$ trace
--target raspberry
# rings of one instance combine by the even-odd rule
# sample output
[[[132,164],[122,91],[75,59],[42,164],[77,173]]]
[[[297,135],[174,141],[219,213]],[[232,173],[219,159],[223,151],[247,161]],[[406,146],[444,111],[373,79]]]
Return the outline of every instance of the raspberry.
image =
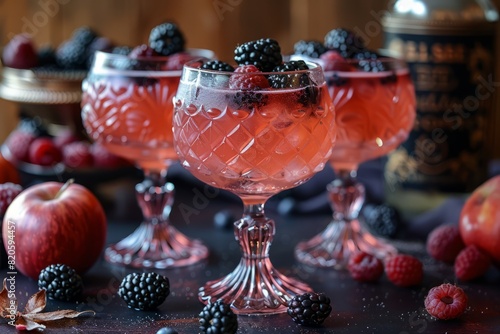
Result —
[[[467,296],[461,288],[451,284],[446,283],[439,286],[433,287],[429,292],[425,299],[424,304],[427,311],[430,315],[439,319],[444,320],[453,319],[463,314],[467,306]]]
[[[141,44],[143,45],[139,45],[132,49],[128,56],[131,58],[144,58],[155,57],[159,56],[158,52],[157,52],[152,48],[146,44]]]
[[[423,278],[423,266],[421,261],[414,257],[410,255],[404,254],[398,254],[387,259],[385,263],[385,271],[388,278],[391,282],[397,286],[403,287],[407,287],[416,285],[420,284]]]
[[[489,268],[491,264],[491,258],[477,247],[478,246],[472,245],[468,245],[467,247],[460,251],[455,260],[454,266],[455,274],[457,278],[463,281],[469,281],[480,277],[484,275]]]
[[[13,200],[23,189],[21,185],[9,182],[1,184],[0,185],[0,218],[3,217],[8,207],[12,202]]]
[[[278,42],[269,38],[261,39],[254,41],[247,42],[236,47],[234,51],[234,59],[238,65],[254,65],[264,72],[270,71],[275,67],[281,64],[283,60],[281,53],[281,48]]]
[[[35,46],[34,45],[30,36],[26,34],[18,34],[13,37],[6,45],[3,50],[2,57],[2,61],[5,66],[20,69],[29,69],[38,66],[38,58]]]
[[[116,168],[122,166],[127,162],[121,158],[108,151],[105,147],[100,144],[96,142],[90,146],[90,152],[92,156],[93,162],[93,166],[101,168]]]
[[[188,53],[186,52],[178,52],[180,53],[173,54],[168,57],[168,59],[166,67],[167,70],[182,70],[184,64],[194,59],[194,57]]]
[[[26,162],[29,161],[29,151],[31,143],[35,140],[35,135],[32,133],[16,129],[10,133],[8,137],[5,142],[5,144],[13,158],[17,160]]]
[[[330,50],[320,56],[320,60],[322,60],[322,66],[325,71],[353,71],[355,70],[338,51]]]
[[[65,146],[69,144],[74,142],[79,141],[79,139],[73,131],[68,129],[69,130],[64,130],[60,132],[52,139],[55,145],[62,151],[64,147]]]
[[[253,65],[245,65],[239,66],[234,70],[234,73],[257,73],[254,75],[245,75],[239,74],[231,75],[229,82],[229,86],[231,89],[252,90],[257,90],[267,88],[269,87],[269,83],[267,79],[257,67]]]
[[[43,166],[51,166],[56,164],[62,161],[62,154],[60,149],[56,146],[51,138],[47,137],[42,137],[34,139],[29,148],[29,162],[35,164]]]
[[[93,164],[93,159],[92,155],[90,151],[90,144],[82,141],[77,141],[79,142],[74,142],[67,145],[63,148],[63,161],[66,166],[72,168],[80,168],[91,167]]]
[[[348,269],[351,276],[354,279],[361,282],[373,282],[378,280],[382,275],[384,271],[384,266],[381,260],[376,257],[363,251],[359,251],[352,254],[349,259],[348,265]]]
[[[465,246],[460,234],[458,226],[453,225],[441,225],[432,230],[427,239],[426,245],[426,249],[429,255],[435,259],[441,261],[448,263],[453,263],[458,254]]]

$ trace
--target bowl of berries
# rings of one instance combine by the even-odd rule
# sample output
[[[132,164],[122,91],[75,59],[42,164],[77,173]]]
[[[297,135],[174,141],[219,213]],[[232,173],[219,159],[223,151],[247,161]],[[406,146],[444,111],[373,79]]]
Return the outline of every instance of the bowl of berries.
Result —
[[[78,135],[68,128],[62,130],[54,134],[50,133],[39,117],[28,117],[22,116],[17,126],[9,135],[1,146],[0,152],[3,157],[17,168],[22,183],[26,185],[41,182],[66,180],[72,178],[81,184],[92,187],[101,182],[107,181],[135,173],[135,168],[126,160],[116,156],[97,143],[92,143]]]

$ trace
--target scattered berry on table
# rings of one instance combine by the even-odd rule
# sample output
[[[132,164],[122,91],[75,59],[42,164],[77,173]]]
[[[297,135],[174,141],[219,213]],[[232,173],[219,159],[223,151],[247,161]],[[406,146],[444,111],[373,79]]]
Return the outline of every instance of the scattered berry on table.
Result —
[[[62,151],[58,148],[50,137],[39,137],[34,139],[29,148],[29,162],[35,164],[42,166],[52,166],[62,161]]]
[[[366,72],[382,72],[386,70],[386,69],[383,63],[380,59],[380,55],[373,51],[368,50],[364,50],[357,53],[352,57],[358,61],[358,67],[362,70]]]
[[[78,141],[67,144],[65,147],[64,145],[62,152],[63,160],[64,165],[70,168],[81,168],[92,167],[94,163],[93,161],[93,157],[90,150],[90,143],[83,141]]]
[[[446,283],[439,286],[433,287],[429,292],[425,299],[424,304],[427,311],[430,315],[439,319],[444,320],[453,319],[458,317],[466,311],[467,303],[467,296],[463,290],[458,286]]]
[[[269,87],[269,83],[267,79],[258,68],[254,65],[243,65],[237,67],[234,71],[235,74],[230,76],[229,82],[229,86],[231,89],[250,90],[257,90],[267,88]],[[255,75],[243,75],[238,73],[255,73]]]
[[[227,230],[231,229],[234,225],[233,225],[236,219],[234,217],[233,213],[229,210],[221,210],[214,215],[214,224],[216,228],[221,229]]]
[[[304,55],[313,58],[318,58],[324,53],[328,50],[327,49],[322,42],[314,40],[300,40],[294,44],[294,54],[300,55]]]
[[[349,30],[342,28],[338,28],[330,31],[325,35],[324,42],[325,47],[329,49],[334,50],[340,53],[342,57],[346,58],[350,58],[356,53],[365,48],[365,44],[362,38],[353,32]]]
[[[154,27],[151,31],[149,37],[149,46],[155,50],[158,53],[164,56],[168,56],[179,52],[184,51],[185,41],[183,34],[176,24],[171,22],[166,22],[161,24]]]
[[[383,263],[380,259],[373,255],[362,251],[357,251],[359,252],[352,253],[349,258],[348,265],[348,270],[352,278],[358,281],[363,282],[372,282],[376,281],[383,275],[384,271],[384,267]]]
[[[322,293],[310,292],[312,293],[306,293],[294,296],[289,302],[287,312],[294,322],[307,326],[316,326],[321,325],[330,314],[332,310],[329,297]]]
[[[387,259],[384,266],[386,275],[388,278],[394,285],[402,287],[408,287],[418,285],[422,282],[423,278],[423,265],[421,261],[415,257],[407,254],[396,254],[398,255],[391,256]]]
[[[200,69],[213,70],[228,72],[233,72],[236,70],[231,65],[225,62],[218,60],[210,60],[202,65]]]
[[[15,129],[10,133],[5,142],[5,144],[13,158],[20,161],[29,162],[29,151],[31,143],[35,140],[36,137],[33,133],[17,129]]]
[[[179,333],[175,330],[169,327],[165,327],[160,329],[155,333],[158,334],[177,334]]]
[[[23,189],[21,185],[14,183],[10,182],[0,184],[0,218],[3,217],[8,207],[12,202],[15,197],[20,194]]]
[[[64,264],[52,264],[42,270],[39,275],[38,282],[39,289],[45,289],[48,298],[66,301],[72,301],[78,298],[81,294],[83,290],[83,282],[81,278],[74,269]]]
[[[449,224],[441,225],[432,230],[427,237],[426,246],[427,253],[434,259],[448,263],[453,263],[459,253],[465,246],[460,234],[458,226]]]
[[[170,284],[168,278],[153,272],[147,273],[131,273],[124,278],[121,283],[118,290],[118,294],[127,304],[129,308],[143,311],[146,310],[153,310],[163,303],[170,293]]]
[[[458,279],[464,281],[468,281],[473,280],[480,277],[484,275],[489,268],[491,264],[491,257],[477,247],[477,246],[473,245],[469,245],[460,251],[455,260],[454,267],[455,274]]]
[[[398,210],[395,208],[386,204],[381,204],[377,205],[371,204],[366,204],[363,208],[361,213],[364,219],[366,225],[372,233],[382,237],[391,238],[395,237],[399,230],[402,223],[401,220],[401,216]]]
[[[236,314],[232,311],[230,306],[221,300],[219,300],[213,303],[207,304],[199,314],[199,328],[203,333],[212,334],[233,334],[237,332],[238,326],[238,319]]]
[[[269,72],[275,67],[281,64],[283,60],[279,43],[275,40],[268,38],[264,39],[261,39],[254,41],[247,42],[237,46],[234,51],[234,58],[237,64],[242,65],[254,65],[264,72]]]

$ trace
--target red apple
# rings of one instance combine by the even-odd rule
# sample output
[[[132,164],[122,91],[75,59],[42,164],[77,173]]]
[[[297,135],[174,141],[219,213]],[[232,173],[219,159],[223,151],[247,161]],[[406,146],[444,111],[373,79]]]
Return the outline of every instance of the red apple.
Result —
[[[466,201],[462,209],[459,224],[460,233],[463,240],[466,245],[474,244],[487,253],[500,264],[500,176],[495,176],[478,187],[469,197]]]
[[[72,267],[81,274],[88,270],[98,259],[105,245],[107,226],[105,214],[101,204],[91,191],[81,185],[69,182],[65,184],[57,182],[45,182],[27,188],[14,199],[6,211],[3,221],[2,233],[4,244],[8,254],[15,256],[15,265],[19,272],[34,279],[38,278],[40,271],[51,264],[61,263]]]

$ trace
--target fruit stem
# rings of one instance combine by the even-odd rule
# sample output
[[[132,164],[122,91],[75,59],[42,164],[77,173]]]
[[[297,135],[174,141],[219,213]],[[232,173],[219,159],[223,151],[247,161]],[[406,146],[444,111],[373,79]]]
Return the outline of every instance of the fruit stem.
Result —
[[[72,184],[74,183],[74,179],[72,178],[68,180],[67,180],[65,184],[61,187],[55,196],[56,199],[60,197],[63,192]]]

